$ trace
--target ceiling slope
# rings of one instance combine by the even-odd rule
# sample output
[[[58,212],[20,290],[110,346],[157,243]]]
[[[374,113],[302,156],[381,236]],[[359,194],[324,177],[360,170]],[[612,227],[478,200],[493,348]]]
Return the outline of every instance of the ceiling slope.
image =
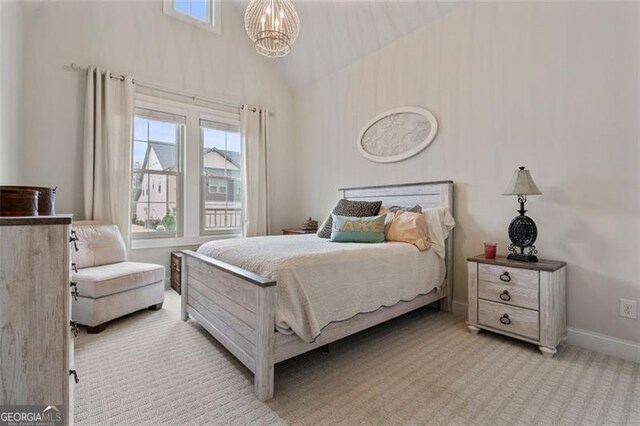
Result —
[[[289,85],[294,89],[302,87],[351,64],[364,56],[409,33],[425,25],[442,17],[462,3],[453,1],[415,0],[293,0],[300,18],[300,34],[291,52],[287,57],[275,60],[277,67]],[[235,0],[237,7],[244,11],[248,2],[244,0]]]

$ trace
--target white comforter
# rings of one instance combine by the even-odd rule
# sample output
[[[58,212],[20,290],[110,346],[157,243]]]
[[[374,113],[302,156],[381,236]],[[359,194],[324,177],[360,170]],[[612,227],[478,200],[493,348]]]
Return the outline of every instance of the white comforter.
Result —
[[[359,313],[374,311],[383,306],[392,306],[402,300],[409,301],[419,295],[431,292],[443,283],[446,268],[443,260],[432,250],[421,252],[411,244],[390,242],[375,244],[353,243],[338,243],[319,238],[315,235],[291,235],[232,239],[209,242],[199,248],[197,252],[276,280],[277,286],[276,327],[279,332],[297,334],[303,341],[312,342],[329,323],[348,319]]]

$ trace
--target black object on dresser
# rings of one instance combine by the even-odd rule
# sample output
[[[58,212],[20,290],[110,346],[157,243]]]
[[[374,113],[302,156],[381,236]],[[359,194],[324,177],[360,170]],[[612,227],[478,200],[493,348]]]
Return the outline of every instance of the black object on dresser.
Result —
[[[179,294],[181,294],[181,272],[183,255],[179,252],[171,252],[171,287]]]

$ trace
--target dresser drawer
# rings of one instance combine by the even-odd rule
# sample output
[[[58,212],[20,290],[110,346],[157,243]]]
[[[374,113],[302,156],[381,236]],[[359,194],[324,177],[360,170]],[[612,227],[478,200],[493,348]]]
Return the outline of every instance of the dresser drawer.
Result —
[[[484,300],[478,300],[478,324],[511,333],[517,334],[535,340],[539,340],[539,312]]]
[[[514,286],[529,288],[537,290],[539,281],[539,272],[534,270],[520,269],[495,265],[479,264],[478,267],[478,280],[502,284],[508,284]]]
[[[537,288],[522,287],[508,284],[496,283],[481,280],[478,284],[478,297],[482,299],[535,310],[539,310],[539,293]]]

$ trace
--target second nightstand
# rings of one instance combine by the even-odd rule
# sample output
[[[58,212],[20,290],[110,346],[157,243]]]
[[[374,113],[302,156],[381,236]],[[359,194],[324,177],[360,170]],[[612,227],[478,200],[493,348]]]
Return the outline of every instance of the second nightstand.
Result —
[[[179,294],[181,294],[181,270],[182,266],[183,254],[179,252],[171,252],[171,280],[170,284],[173,289]]]
[[[542,260],[532,263],[508,260],[503,256],[498,256],[494,259],[487,259],[482,255],[468,258],[468,329],[475,335],[481,328],[536,344],[544,356],[550,357],[556,353],[556,347],[566,336],[566,310],[565,305],[566,283],[566,262]]]
[[[290,228],[286,229],[282,229],[282,234],[285,235],[296,235],[313,234],[317,232],[317,230],[305,230],[301,228]]]

